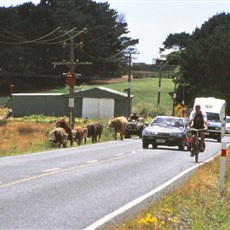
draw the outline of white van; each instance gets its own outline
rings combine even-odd
[[[193,109],[195,109],[195,105],[200,105],[201,107],[201,111],[205,111],[207,114],[208,125],[208,129],[205,133],[205,137],[213,139],[216,139],[220,143],[222,139],[225,134],[225,119],[226,113],[225,115],[226,106],[226,102],[225,100],[212,97],[200,97],[195,99],[194,105]]]

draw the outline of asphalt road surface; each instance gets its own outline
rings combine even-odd
[[[185,174],[198,165],[203,164],[221,150],[222,144],[214,141],[206,141],[206,148],[205,152],[200,154],[199,163],[195,163],[195,159],[191,157],[189,151],[180,151],[176,148],[164,147],[160,147],[157,149],[142,149],[142,143],[140,139],[134,138],[121,141],[116,141],[69,148],[20,156],[0,158],[0,229],[94,229],[111,220],[127,214],[131,209],[134,212],[138,210],[148,199],[153,199],[154,195],[165,188],[165,185],[173,184],[181,178],[179,175]],[[229,142],[230,137],[225,137],[223,141]],[[173,180],[176,176],[178,180]]]

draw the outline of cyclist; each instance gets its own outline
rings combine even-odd
[[[201,106],[199,105],[195,105],[195,110],[192,111],[189,117],[189,126],[196,129],[207,129],[207,114],[203,111],[201,111]],[[200,133],[201,142],[201,146],[200,151],[203,152],[205,147],[204,139],[205,139],[204,131],[202,130]],[[191,147],[191,156],[194,156],[194,146],[196,132],[192,132]]]

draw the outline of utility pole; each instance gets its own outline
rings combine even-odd
[[[161,71],[162,73],[162,68],[160,64],[160,67],[159,79],[158,86],[158,94],[157,101],[157,105],[160,105],[160,100],[161,88],[161,83],[162,75]]]
[[[174,87],[173,98],[173,102],[172,115],[173,117],[175,114],[175,108],[176,94],[176,93],[177,80],[176,76],[173,81],[174,83]]]
[[[12,83],[10,86],[10,106],[12,110],[13,104],[13,95],[12,97],[13,93],[13,90],[14,86]]]
[[[84,63],[74,61],[74,49],[80,45],[82,45],[82,43],[80,43],[76,46],[75,47],[74,38],[74,29],[72,29],[70,40],[70,61],[68,62],[54,62],[51,64],[58,65],[64,65],[68,67],[69,68],[69,72],[67,73],[63,73],[63,75],[67,77],[67,84],[69,87],[69,124],[72,129],[74,128],[75,117],[74,112],[75,108],[74,97],[74,88],[76,80],[76,77],[80,75],[73,72],[76,66],[84,64],[93,64],[90,62],[82,62]]]
[[[127,90],[128,96],[128,117],[131,113],[131,109],[132,111],[131,106],[131,52],[129,52],[129,65],[128,80],[128,92]]]
[[[132,110],[131,95],[131,68],[132,58],[132,54],[139,54],[139,52],[133,52],[129,51],[129,64],[128,79],[128,87],[127,91],[128,101],[128,117],[131,114]]]
[[[158,92],[157,105],[160,105],[160,100],[161,90],[161,86],[162,72],[162,68],[166,66],[168,62],[166,61],[164,65],[162,67],[163,62],[160,63],[160,68],[159,77],[158,88]]]

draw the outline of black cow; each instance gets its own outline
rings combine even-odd
[[[95,143],[99,141],[100,140],[103,128],[103,126],[98,122],[95,122],[88,124],[86,127],[88,131],[88,133],[87,137],[90,138],[91,136],[92,140],[92,143]]]

